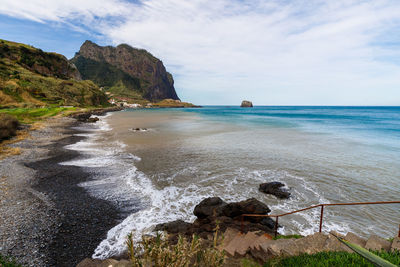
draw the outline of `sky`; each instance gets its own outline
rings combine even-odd
[[[204,105],[238,105],[244,98],[258,105],[400,105],[400,0],[394,0],[219,0],[139,0],[135,1],[113,0],[68,0],[0,0],[0,38],[29,44],[47,51],[58,52],[71,59],[85,40],[91,40],[101,45],[115,45],[126,43],[134,47],[143,48],[162,60],[168,71],[174,75],[176,92],[182,100]]]

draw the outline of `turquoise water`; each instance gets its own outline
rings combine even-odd
[[[82,166],[94,173],[94,180],[81,185],[95,196],[113,201],[129,214],[121,223],[110,230],[107,237],[96,250],[94,257],[106,258],[123,251],[126,234],[134,230],[137,237],[152,230],[154,224],[180,219],[192,222],[195,218],[192,213],[194,206],[206,197],[218,196],[227,201],[237,201],[254,197],[267,204],[275,215],[321,203],[400,200],[400,107],[261,107],[247,108],[210,106],[197,109],[172,109],[130,110],[114,113],[102,119],[88,139],[70,147],[84,154],[84,158],[67,164]],[[331,207],[325,209],[323,232],[334,230],[343,233],[350,231],[366,237],[374,233],[384,237],[392,237],[397,233],[400,220],[400,205],[375,206]],[[285,234],[299,233],[305,235],[318,231],[319,209],[282,217],[280,231]],[[258,191],[258,184],[271,181],[282,181],[293,195],[289,200],[281,200]],[[146,128],[146,131],[133,131],[132,128]]]
[[[336,136],[342,135],[355,141],[385,146],[389,150],[395,150],[400,149],[400,107],[351,107],[297,106],[259,106],[252,108],[248,108],[216,106],[207,106],[200,109],[186,109],[185,112],[193,112],[206,117],[211,120],[245,124],[255,127],[271,127],[294,128],[301,130],[319,133],[331,134]]]

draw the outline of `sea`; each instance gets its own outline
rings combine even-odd
[[[207,106],[200,108],[162,109],[128,109],[102,116],[98,123],[78,128],[86,138],[65,148],[81,152],[80,157],[60,164],[80,166],[92,174],[92,179],[79,185],[97,198],[109,200],[121,211],[121,222],[110,230],[105,238],[94,251],[93,258],[106,258],[124,252],[126,236],[131,232],[137,240],[144,234],[150,233],[156,224],[180,219],[191,222],[195,220],[192,209],[204,198],[217,196],[227,202],[256,198],[269,206],[272,214],[280,214],[322,203],[332,203],[390,201],[400,200],[400,107],[257,106],[253,108],[243,108],[231,106]],[[365,237],[374,234],[387,238],[397,236],[400,220],[400,204],[387,205],[337,206],[325,207],[322,232],[336,231],[340,233],[352,232]],[[280,234],[311,234],[319,230],[320,209],[318,208],[280,218]],[[260,183],[281,181],[291,193],[290,199],[280,199],[257,191]]]

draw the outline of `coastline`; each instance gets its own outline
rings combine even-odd
[[[74,266],[86,257],[90,257],[97,246],[105,237],[108,231],[121,219],[117,208],[110,202],[92,197],[82,188],[78,184],[91,178],[91,174],[76,166],[63,166],[58,163],[76,158],[80,153],[65,149],[66,145],[73,144],[85,138],[80,136],[74,136],[81,131],[70,128],[80,124],[74,118],[54,118],[46,121],[44,127],[38,130],[30,132],[31,137],[13,145],[22,148],[22,154],[4,159],[0,167],[0,254],[10,256],[26,266]]]

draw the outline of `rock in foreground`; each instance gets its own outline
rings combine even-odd
[[[167,231],[173,238],[180,234],[190,237],[194,234],[196,234],[203,238],[207,238],[213,234],[217,225],[221,231],[225,231],[227,228],[231,228],[241,230],[241,222],[242,214],[261,214],[266,215],[271,211],[267,205],[253,198],[238,202],[227,203],[218,197],[211,197],[203,200],[194,208],[194,214],[198,218],[192,223],[188,223],[181,220],[160,224],[156,226],[155,231]],[[273,234],[275,225],[274,222],[270,217],[244,217],[243,224],[243,232],[254,231],[261,231]]]
[[[264,183],[259,185],[259,191],[260,191],[267,194],[271,194],[281,199],[287,199],[289,198],[291,194],[286,190],[282,188],[282,187],[286,186],[282,183],[278,182],[270,182],[268,183]]]
[[[253,105],[251,101],[243,100],[241,104],[241,107],[253,107]]]

